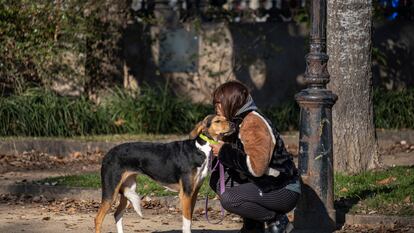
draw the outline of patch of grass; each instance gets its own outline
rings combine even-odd
[[[34,182],[40,184],[53,184],[57,186],[77,187],[92,188],[100,188],[101,184],[100,173],[87,173],[89,174],[76,175],[56,177],[48,178]],[[168,190],[144,175],[138,175],[137,178],[137,192],[141,195],[162,196],[166,196],[177,195],[177,193]],[[208,185],[209,178],[207,177],[202,186],[198,195],[205,198],[208,193],[210,197],[214,197],[214,193]]]
[[[375,89],[373,94],[374,108],[374,116],[375,124],[377,128],[393,129],[398,129],[407,128],[414,129],[414,88],[410,88],[400,91],[388,91],[380,89]]]
[[[409,215],[414,215],[414,167],[396,167],[381,171],[373,171],[365,172],[353,176],[349,176],[342,174],[335,174],[335,197],[338,202],[347,203],[347,207],[351,208],[351,212],[358,213],[377,213],[386,214]]]
[[[48,185],[50,184],[60,186],[74,187],[91,188],[99,188],[101,187],[100,180],[100,174],[98,173],[87,173],[89,174],[76,175],[64,176],[48,178],[42,180],[36,181],[34,183],[41,184],[45,185],[44,184]]]

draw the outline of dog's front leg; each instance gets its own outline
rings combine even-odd
[[[191,233],[191,227],[193,207],[192,202],[193,204],[192,195],[189,195],[183,192],[180,192],[180,198],[182,209],[183,223],[182,228],[182,232],[185,233]]]

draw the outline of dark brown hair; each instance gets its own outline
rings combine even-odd
[[[213,106],[217,103],[221,103],[221,105],[224,115],[227,119],[232,120],[236,114],[239,109],[245,104],[249,95],[249,91],[247,87],[241,83],[237,81],[230,81],[220,85],[213,93]]]

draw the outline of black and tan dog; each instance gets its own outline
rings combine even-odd
[[[209,115],[202,122],[198,123],[194,129],[190,134],[190,140],[177,141],[169,143],[149,143],[141,142],[127,143],[119,145],[110,150],[105,156],[102,163],[101,171],[102,193],[102,201],[95,220],[95,232],[100,233],[103,220],[109,209],[116,198],[118,193],[120,194],[120,202],[114,214],[118,233],[123,233],[122,220],[123,213],[129,202],[131,204],[138,215],[142,216],[139,196],[136,192],[136,176],[142,174],[151,178],[171,190],[179,192],[179,196],[182,208],[183,222],[182,230],[186,233],[190,233],[192,216],[199,189],[208,172],[208,165],[211,154],[211,148],[207,140],[200,138],[204,135],[211,139],[216,140],[233,132],[234,128],[224,117],[213,115]]]

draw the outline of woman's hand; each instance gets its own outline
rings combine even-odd
[[[224,143],[225,142],[219,141],[218,140],[218,144],[210,144],[210,145],[212,149],[212,151],[214,156],[217,156],[221,148]]]

